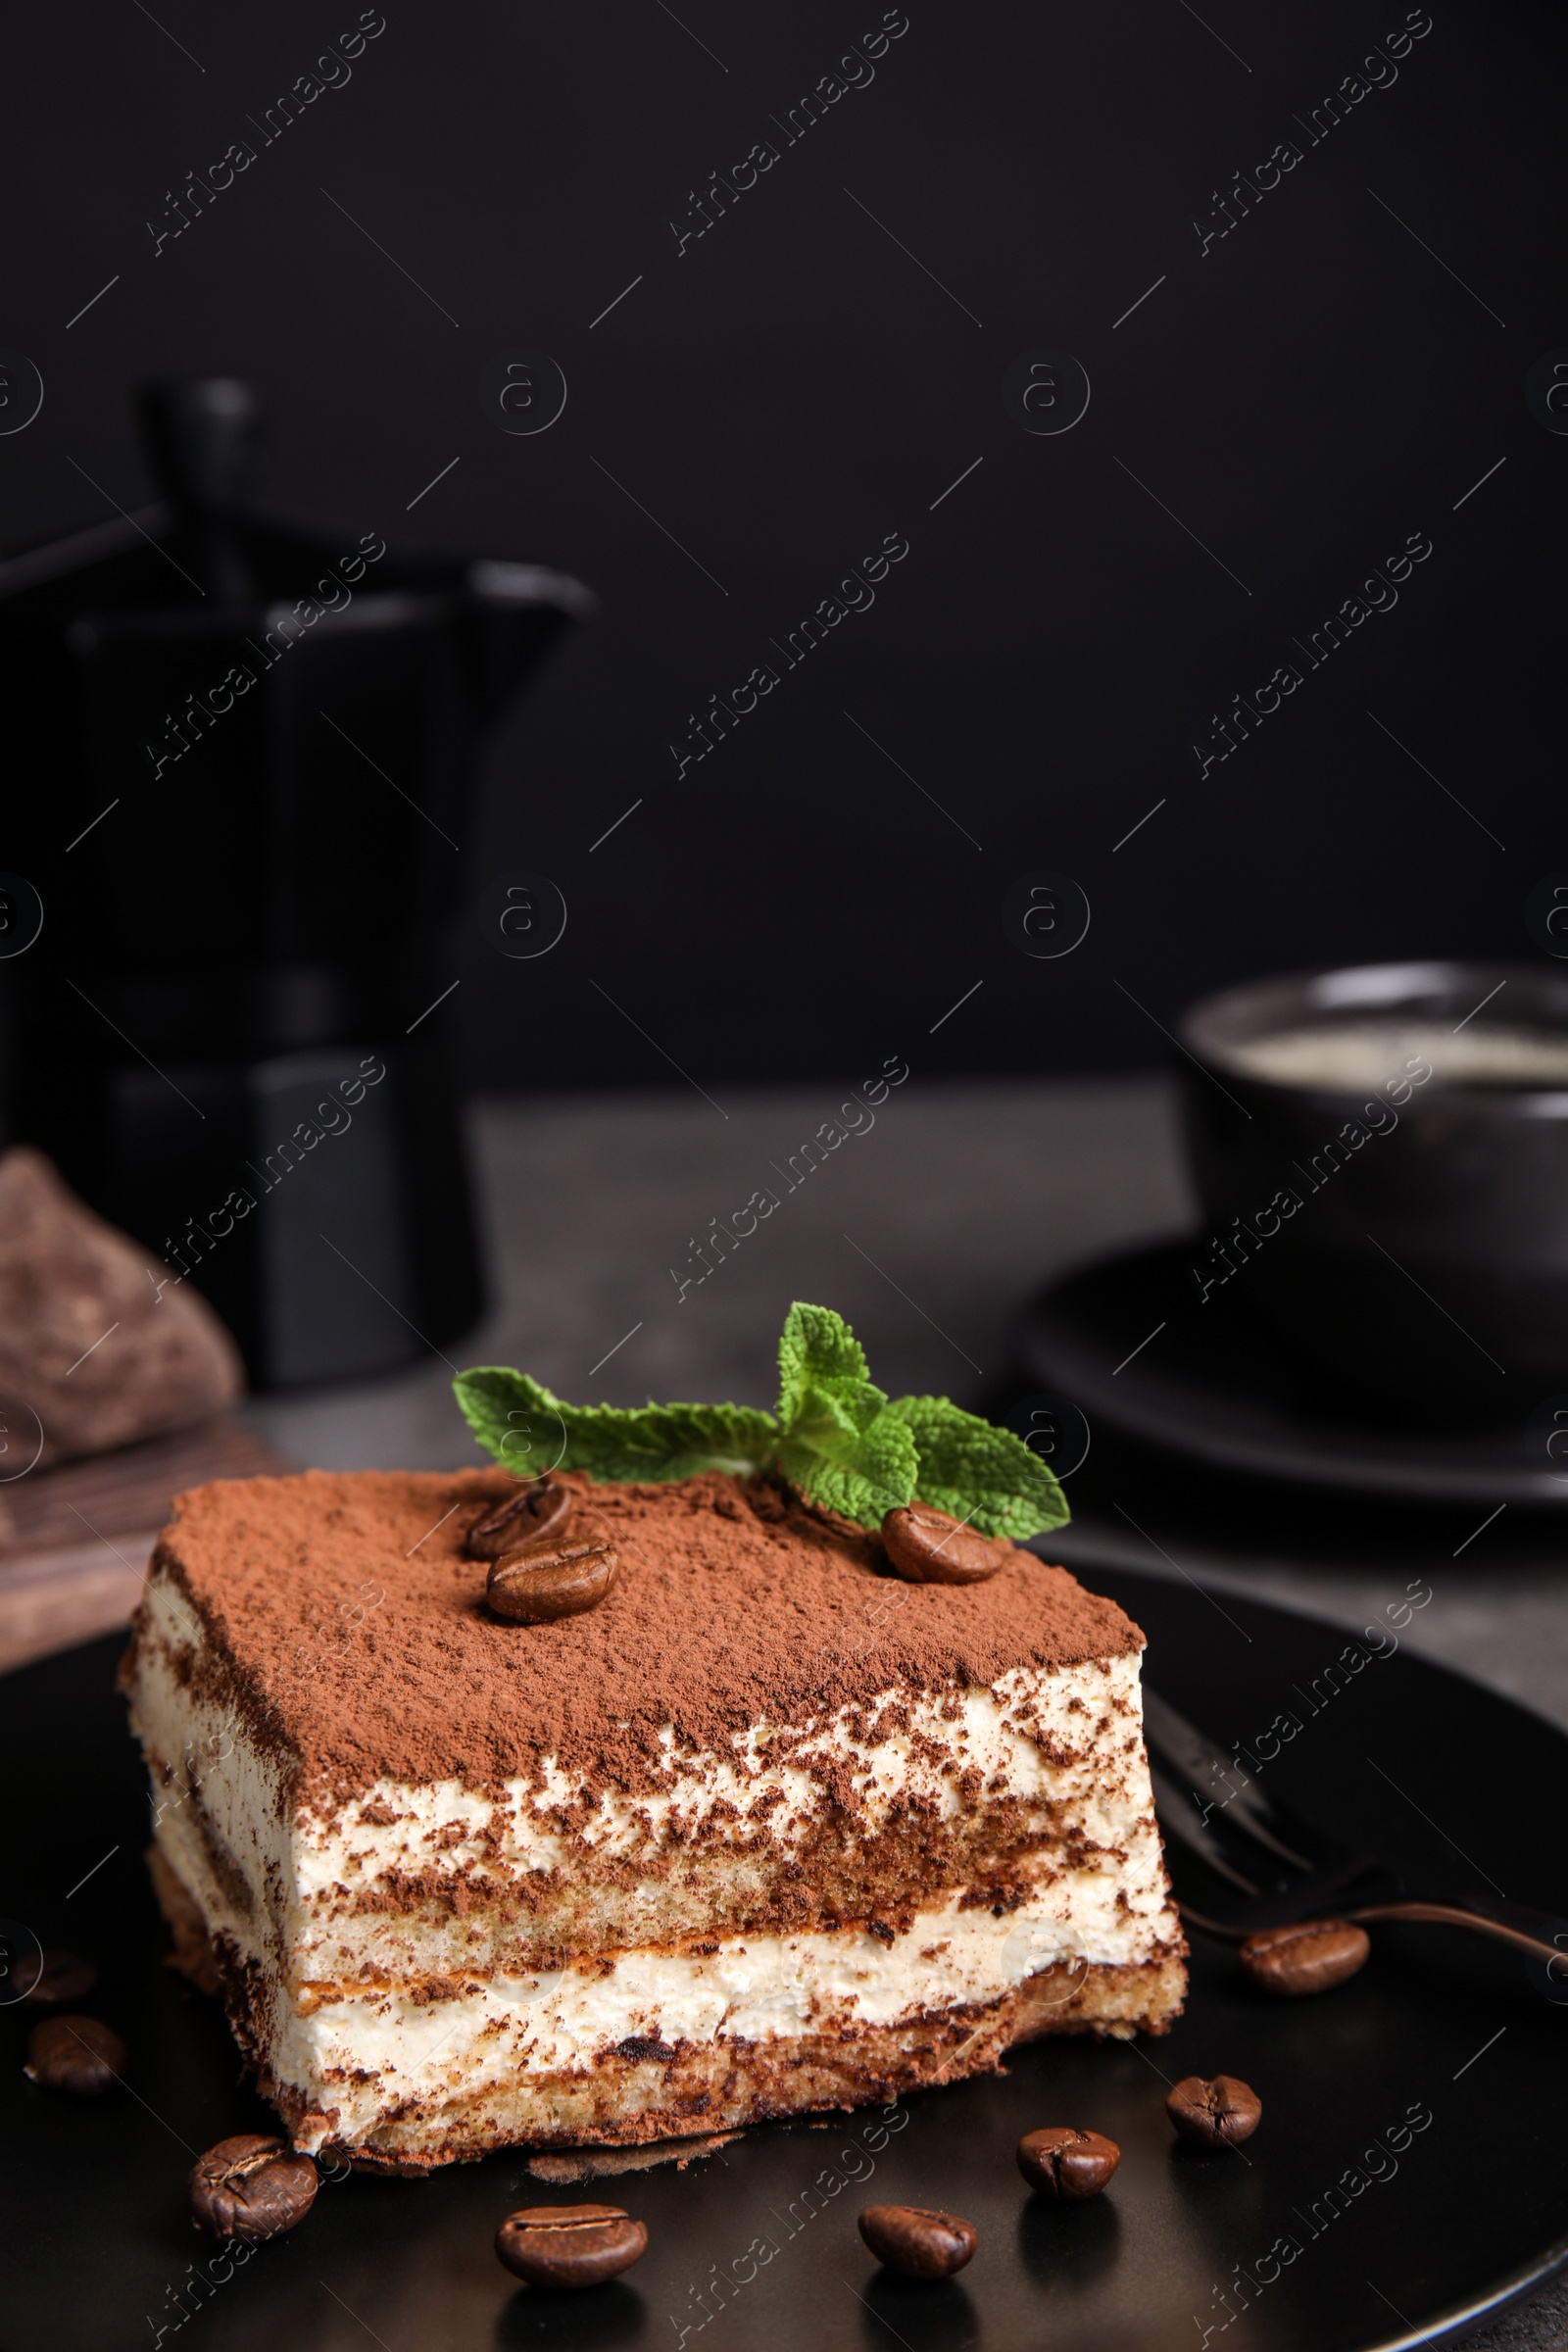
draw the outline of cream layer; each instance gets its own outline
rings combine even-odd
[[[1085,1982],[1085,1963],[1141,1960],[1150,1956],[1149,1916],[1122,1918],[1102,1891],[1056,1883],[1007,1918],[962,1908],[959,1895],[917,1913],[909,1929],[887,1943],[858,1929],[726,1939],[708,1955],[633,1950],[524,1981],[494,1979],[444,2001],[416,2001],[398,1986],[361,1992],[306,2010],[278,2002],[269,2062],[277,2083],[297,2088],[307,2104],[299,2144],[362,2143],[390,2113],[414,2114],[429,2123],[458,2108],[525,2096],[543,2078],[579,2076],[607,2058],[669,2060],[677,2046],[784,2045],[808,2037],[851,2037],[859,2030],[910,2026],[933,2013],[992,2004],[1046,1968],[1059,1967],[1059,2000],[1065,2004]],[[1163,1886],[1139,1890],[1157,1906]]]
[[[292,1802],[282,1758],[258,1751],[238,1714],[197,1695],[207,1632],[176,1584],[157,1574],[149,1584],[130,1700],[152,1772],[159,1843],[209,1918],[294,1992],[360,1980],[527,1973],[572,1949],[592,1953],[646,1947],[711,1934],[720,1889],[726,1918],[764,1915],[780,1873],[841,1808],[845,1774],[854,1787],[853,1836],[868,1841],[914,1806],[924,1821],[960,1828],[1005,1801],[1039,1840],[1026,1871],[1061,1870],[1069,1919],[1084,1921],[1090,1958],[1137,1961],[1179,1933],[1168,1903],[1143,1742],[1138,1652],[1066,1668],[1018,1668],[992,1686],[885,1698],[780,1734],[763,1722],[733,1738],[728,1754],[684,1752],[666,1732],[666,1787],[648,1795],[589,1794],[558,1769],[482,1793],[452,1780],[413,1787],[381,1779],[330,1814]],[[901,1726],[880,1739],[861,1736],[885,1708]],[[925,1883],[906,1889],[909,1900],[939,1891]]]

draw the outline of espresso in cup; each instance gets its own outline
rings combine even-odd
[[[1568,1392],[1568,975],[1545,967],[1427,964],[1368,967],[1252,983],[1200,1003],[1181,1022],[1183,1124],[1205,1229],[1194,1247],[1195,1300],[1202,1313],[1240,1310],[1272,1324],[1326,1403],[1353,1402],[1395,1419],[1519,1423],[1546,1396]]]

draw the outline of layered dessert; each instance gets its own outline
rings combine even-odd
[[[181,1967],[221,1994],[242,2048],[300,2149],[412,2173],[515,2142],[540,2148],[655,2140],[881,2099],[995,2066],[1007,2046],[1043,2034],[1163,2032],[1184,1998],[1183,1943],[1164,1875],[1142,1739],[1139,1632],[1117,1608],[999,1535],[972,1581],[941,1581],[976,1535],[937,1511],[913,1529],[935,1565],[807,1493],[776,1468],[737,1464],[677,1477],[607,1479],[562,1465],[521,1494],[545,1534],[518,1520],[519,1481],[503,1469],[227,1481],[184,1494],[157,1548],[123,1675],[155,1792],[153,1869]],[[474,1533],[509,1508],[519,1550],[503,1559]],[[559,1599],[588,1554],[599,1582],[591,1601]],[[519,1605],[520,1584],[556,1599]]]

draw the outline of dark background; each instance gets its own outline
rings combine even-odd
[[[1568,338],[1561,128],[1568,24],[1557,8],[1435,2],[1432,29],[1320,145],[1298,124],[1407,13],[1396,4],[1259,13],[1228,1],[1040,6],[908,4],[908,30],[807,136],[788,148],[773,122],[883,19],[878,5],[740,9],[719,0],[418,10],[388,0],[386,29],[271,147],[249,125],[359,14],[292,1],[243,19],[168,0],[13,18],[0,145],[12,229],[2,341],[36,361],[47,390],[37,422],[0,443],[0,537],[12,548],[110,515],[69,456],[126,509],[150,496],[129,414],[132,386],[153,374],[232,370],[259,382],[274,422],[269,497],[287,515],[406,545],[514,555],[574,572],[603,598],[601,623],[566,644],[496,753],[461,858],[468,901],[513,867],[553,876],[570,907],[561,947],[537,963],[506,963],[466,922],[453,947],[466,1083],[680,1083],[639,1029],[700,1081],[852,1075],[897,1050],[922,1073],[1132,1065],[1161,1058],[1160,1022],[1201,990],[1267,969],[1418,955],[1529,956],[1524,899],[1563,858],[1557,687],[1561,600],[1546,515],[1568,453],[1526,409],[1527,368]],[[1200,780],[1192,746],[1414,531],[1431,536],[1432,558],[1235,757]],[[911,553],[711,757],[677,780],[669,744],[892,531]],[[1076,877],[1094,906],[1089,938],[1064,961],[1026,959],[1001,927],[1007,886],[1038,867]],[[1039,349],[1076,353],[1093,386],[1084,420],[1059,438],[1026,434],[1001,397],[1007,363]],[[570,394],[548,433],[509,438],[480,413],[484,364],[520,348],[554,355]],[[238,137],[261,149],[250,169],[156,259],[147,220]],[[1232,234],[1199,250],[1219,191],[1292,136],[1304,159]],[[679,257],[692,194],[769,137],[780,162]]]

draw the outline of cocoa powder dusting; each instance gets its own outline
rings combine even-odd
[[[909,1586],[890,1574],[878,1538],[818,1514],[767,1482],[709,1474],[673,1484],[598,1485],[567,1475],[609,1525],[622,1563],[618,1582],[599,1607],[550,1624],[499,1623],[485,1605],[486,1563],[462,1556],[468,1522],[514,1490],[505,1472],[477,1470],[448,1474],[362,1472],[219,1482],[180,1494],[153,1564],[186,1592],[211,1637],[198,1678],[286,1760],[293,1797],[327,1810],[385,1776],[409,1784],[453,1779],[483,1792],[553,1758],[594,1797],[603,1788],[649,1794],[667,1783],[665,1728],[682,1753],[718,1749],[758,1720],[798,1729],[881,1694],[988,1684],[1020,1665],[1071,1665],[1142,1647],[1143,1637],[1118,1607],[1021,1549],[985,1584]]]

